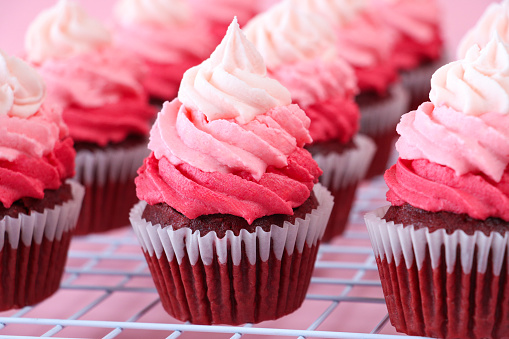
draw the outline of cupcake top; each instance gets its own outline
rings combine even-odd
[[[62,108],[64,120],[69,127],[71,136],[77,141],[90,142],[104,146],[110,142],[119,142],[131,134],[147,134],[149,129],[148,121],[153,114],[153,109],[149,107],[146,93],[141,85],[143,73],[140,63],[127,53],[122,52],[112,47],[110,33],[99,22],[89,17],[75,1],[61,0],[53,7],[40,13],[31,24],[26,35],[26,59],[34,64],[46,83],[48,90],[47,103]]]
[[[118,0],[115,6],[114,12],[115,21],[114,38],[116,45],[144,60],[149,68],[148,74],[145,78],[144,84],[150,95],[164,99],[172,99],[177,95],[178,85],[183,74],[187,69],[198,64],[208,57],[215,46],[205,23],[194,18],[189,3],[183,0],[173,0],[169,1],[157,0]]]
[[[476,44],[469,50],[465,59],[453,62],[440,68],[432,77],[430,97],[431,101],[423,104],[416,110],[403,116],[397,130],[401,136],[396,145],[400,158],[397,164],[387,171],[385,177],[390,190],[387,195],[389,201],[394,205],[401,205],[405,203],[431,212],[444,211],[467,214],[473,218],[483,220],[489,217],[495,217],[509,221],[509,173],[508,165],[509,157],[509,45],[503,43],[499,37],[495,36],[482,51]]]
[[[351,139],[358,129],[359,113],[358,107],[354,102],[354,97],[358,92],[354,70],[337,53],[336,35],[332,26],[318,15],[296,9],[291,1],[283,1],[270,8],[267,12],[260,14],[251,20],[245,28],[246,36],[255,46],[264,58],[270,76],[276,79],[290,90],[293,101],[306,111],[311,120],[310,133],[315,142],[337,139],[343,143]]]
[[[509,0],[504,0],[499,3],[493,3],[488,6],[474,27],[467,32],[458,45],[457,56],[459,60],[465,57],[468,50],[475,44],[479,45],[482,48],[488,44],[492,37],[493,32],[496,31],[504,41],[509,42]]]
[[[394,46],[394,53],[393,58],[398,67],[405,70],[417,67],[422,63],[438,59],[441,54],[443,46],[440,29],[440,10],[436,0],[374,0],[372,10],[376,12],[384,22],[393,32],[396,37],[396,42]]]
[[[62,120],[60,113],[43,105],[46,90],[42,79],[35,70],[18,58],[9,56],[0,50],[0,136],[0,182],[0,201],[5,208],[9,208],[14,202],[22,198],[30,198],[43,199],[45,189],[58,189],[62,184],[64,180],[74,175],[74,159],[75,155],[72,139],[68,137],[68,130]]]
[[[290,93],[278,82],[267,77],[263,58],[246,38],[234,19],[221,43],[208,59],[201,64],[188,70],[183,77],[178,98],[170,103],[165,103],[151,131],[149,146],[152,152],[138,172],[136,180],[138,197],[152,205],[159,203],[166,203],[191,219],[203,215],[219,213],[240,216],[250,224],[259,217],[276,214],[293,215],[292,208],[300,206],[308,197],[321,172],[309,153],[302,148],[305,143],[312,142],[308,130],[310,120],[297,105],[291,104]]]
[[[391,58],[393,49],[394,38],[392,33],[378,16],[369,11],[368,1],[362,0],[291,0],[292,4],[306,12],[316,13],[327,19],[334,27],[338,40],[338,53],[343,58],[355,69],[359,87],[361,91],[374,91],[384,95],[390,84],[397,80],[397,71]]]

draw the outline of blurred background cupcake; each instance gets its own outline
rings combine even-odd
[[[290,91],[293,102],[303,109],[311,120],[309,131],[314,142],[306,146],[324,173],[319,181],[333,193],[335,204],[323,240],[327,242],[344,231],[357,186],[364,177],[375,150],[374,143],[367,137],[357,134],[360,115],[355,99],[358,90],[354,70],[338,55],[335,33],[331,25],[316,14],[304,12],[294,8],[292,1],[284,1],[275,5],[265,12],[258,15],[249,21],[244,30],[248,39],[252,42],[263,57],[267,67],[269,76],[277,80]]]
[[[140,165],[147,154],[146,145],[149,123],[154,118],[155,110],[148,103],[148,97],[141,83],[143,72],[141,63],[133,56],[112,46],[110,34],[102,24],[91,17],[74,1],[61,0],[53,7],[41,12],[30,25],[26,34],[26,58],[37,68],[47,85],[47,103],[62,109],[64,122],[68,125],[71,137],[75,140],[76,156],[76,179],[86,187],[86,194],[76,233],[81,234],[103,231],[122,226],[128,225],[128,211],[136,199],[133,180]]]
[[[471,46],[464,59],[450,63],[437,70],[431,80],[430,102],[423,103],[418,109],[403,116],[397,130],[401,136],[396,144],[400,156],[396,164],[386,172],[385,179],[389,188],[387,198],[391,205],[377,210],[365,216],[376,258],[391,322],[398,331],[413,335],[447,338],[505,338],[509,332],[508,274],[509,222],[509,46],[496,35],[481,51],[478,45]]]
[[[377,149],[366,175],[369,178],[375,175],[382,174],[386,168],[390,153],[392,151],[395,137],[394,130],[401,116],[406,110],[408,103],[408,94],[401,84],[393,57],[395,38],[392,33],[379,17],[369,10],[369,2],[365,0],[292,0],[295,7],[305,11],[318,14],[331,23],[336,33],[339,55],[351,65],[355,72],[360,91],[356,98],[361,111],[360,132],[370,137],[375,142]]]
[[[45,86],[41,77],[21,59],[9,56],[0,50],[0,136],[0,250],[0,310],[6,310],[35,304],[49,297],[58,289],[63,272],[72,233],[76,225],[85,189],[77,183],[69,180],[74,174],[74,163],[75,153],[72,140],[62,119],[60,111],[48,106],[45,100]]]
[[[196,16],[195,20],[199,22],[202,21],[206,23],[209,28],[208,32],[202,32],[202,34],[211,34],[213,46],[217,46],[221,41],[227,28],[231,22],[232,18],[235,16],[241,26],[245,25],[252,17],[259,13],[261,9],[258,1],[221,0],[188,0]]]
[[[277,81],[266,76],[266,69],[262,57],[244,35],[234,19],[221,43],[208,59],[184,74],[177,99],[164,104],[152,129],[149,147],[152,151],[136,178],[137,194],[141,201],[131,211],[131,222],[141,244],[164,308],[173,317],[196,324],[232,324],[254,323],[279,318],[296,310],[303,302],[308,288],[318,248],[332,208],[333,198],[327,190],[317,182],[321,171],[309,152],[302,147],[311,140],[308,130],[310,120],[298,106],[291,103],[290,93]]]
[[[174,99],[177,95],[180,80],[187,69],[200,63],[209,56],[216,45],[203,20],[198,20],[192,12],[191,7],[187,0],[118,0],[114,8],[114,41],[116,45],[141,59],[149,69],[143,80],[143,84],[154,103],[161,105],[164,101]]]
[[[442,12],[437,0],[372,0],[372,12],[381,18],[384,23],[392,32],[396,40],[391,58],[399,71],[401,82],[410,95],[410,105],[407,110],[414,110],[423,102],[428,100],[430,88],[430,78],[437,69],[448,62],[441,31]]]

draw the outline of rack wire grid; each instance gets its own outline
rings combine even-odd
[[[401,339],[404,335],[398,334],[390,324],[375,261],[362,216],[368,211],[386,204],[385,197],[386,187],[382,177],[360,185],[345,235],[326,245],[321,244],[311,283],[304,303],[297,311],[278,320],[240,326],[206,326],[180,322],[169,316],[162,307],[138,242],[130,227],[105,234],[73,238],[61,287],[53,296],[37,305],[0,313],[0,337],[131,338],[272,338],[328,338]]]

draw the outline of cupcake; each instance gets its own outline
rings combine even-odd
[[[208,28],[202,21],[193,19],[190,6],[187,1],[183,0],[164,1],[160,0],[118,0],[114,9],[115,24],[114,35],[114,44],[143,60],[149,70],[143,80],[143,84],[153,101],[159,104],[167,100],[171,100],[176,97],[181,78],[187,69],[200,63],[207,58],[215,46],[212,41],[210,34],[206,34]]]
[[[358,90],[353,69],[342,59],[338,56],[335,33],[331,25],[316,14],[306,13],[294,8],[290,1],[284,1],[275,5],[266,12],[258,15],[247,24],[244,30],[248,39],[252,42],[264,58],[269,76],[277,80],[290,91],[293,102],[303,109],[311,120],[309,131],[314,142],[306,146],[323,171],[319,181],[333,193],[335,204],[325,234],[322,241],[327,241],[344,231],[358,184],[364,177],[375,150],[373,142],[367,137],[357,134],[360,115],[355,99]]]
[[[410,110],[415,110],[423,101],[427,101],[430,89],[429,79],[437,69],[446,63],[446,58],[440,25],[441,13],[437,0],[374,0],[372,9],[393,32],[396,37],[392,57],[393,61],[400,72],[401,82],[410,95]]]
[[[463,59],[470,47],[476,44],[483,48],[490,42],[493,32],[497,32],[504,42],[509,42],[509,0],[502,0],[504,1],[491,3],[487,8],[473,28],[468,31],[461,40],[458,46],[457,53],[457,59]]]
[[[164,308],[173,317],[196,324],[231,324],[256,323],[281,317],[294,311],[302,304],[309,284],[320,240],[323,235],[333,203],[331,194],[317,182],[321,171],[309,152],[303,149],[304,144],[311,141],[308,130],[310,120],[297,105],[291,103],[290,93],[274,79],[268,78],[262,57],[244,35],[234,19],[221,43],[207,60],[184,73],[177,100],[164,104],[151,131],[149,146],[152,152],[138,172],[136,183],[139,202],[131,210],[131,222],[141,244]]]
[[[387,198],[392,206],[378,209],[365,217],[376,258],[391,322],[398,331],[413,335],[447,338],[506,338],[509,331],[508,273],[509,225],[509,46],[495,37],[483,50],[474,45],[468,52],[466,58],[443,66],[432,76],[431,83],[430,102],[423,103],[418,109],[403,116],[397,130],[401,136],[396,145],[400,156],[396,164],[386,172],[385,179],[389,188]]]
[[[85,234],[104,231],[129,224],[129,209],[137,200],[133,181],[137,170],[147,155],[146,142],[151,120],[155,115],[155,109],[148,104],[148,97],[141,84],[143,73],[141,64],[128,54],[112,47],[110,35],[101,24],[86,14],[74,1],[61,0],[53,7],[40,13],[31,24],[26,34],[26,57],[38,70],[47,84],[47,103],[62,108],[64,121],[68,125],[70,136],[74,139],[77,152],[75,179],[85,186],[86,194],[75,234]]]
[[[408,103],[408,95],[399,80],[396,65],[393,61],[393,47],[395,40],[392,33],[378,16],[374,15],[369,9],[367,0],[291,0],[295,7],[305,11],[319,14],[324,19],[331,23],[336,33],[339,55],[353,67],[356,75],[360,92],[355,98],[361,110],[360,132],[370,137],[375,142],[377,149],[366,175],[369,178],[382,173],[386,168],[389,157],[393,147],[395,135],[394,130],[401,116],[406,110]]]
[[[65,264],[70,241],[79,213],[84,191],[82,186],[68,179],[73,176],[75,152],[73,148],[73,142],[59,112],[43,103],[45,95],[45,86],[40,76],[22,60],[7,55],[0,50],[0,136],[0,241],[0,311],[36,304],[52,295],[59,287]]]
[[[240,24],[243,25],[260,11],[260,5],[259,0],[253,1],[225,0],[188,0],[196,16],[196,21],[204,21],[208,26],[208,31],[200,34],[204,34],[208,33],[212,35],[212,41],[214,46],[217,46],[221,41],[227,28],[231,22],[232,18],[235,16]]]

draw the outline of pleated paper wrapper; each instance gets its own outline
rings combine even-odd
[[[361,113],[360,128],[359,132],[368,136],[375,142],[377,149],[369,169],[366,174],[366,178],[370,178],[376,175],[382,174],[388,167],[388,159],[394,147],[396,135],[396,126],[399,122],[402,115],[408,112],[407,110],[410,97],[408,93],[401,83],[393,84],[389,89],[389,95],[385,98],[381,98],[379,102],[372,104],[364,104],[359,105]]]
[[[374,142],[368,137],[358,133],[353,140],[356,148],[351,148],[340,154],[331,152],[326,155],[317,153],[312,157],[323,171],[320,181],[320,183],[329,189],[334,197],[334,205],[322,242],[328,241],[344,232],[347,224],[348,218],[359,182],[362,181],[371,162],[376,149]]]
[[[173,317],[196,324],[233,324],[255,323],[280,317],[296,310],[303,302],[311,277],[318,248],[326,226],[333,204],[333,198],[323,186],[316,184],[314,190],[319,203],[318,208],[307,214],[305,219],[296,219],[294,225],[286,221],[282,228],[273,224],[268,232],[259,227],[252,233],[242,229],[237,237],[232,231],[227,231],[223,238],[219,238],[213,231],[202,237],[199,231],[194,232],[189,228],[174,230],[170,227],[163,228],[159,225],[153,225],[141,218],[146,203],[142,201],[133,207],[131,214],[131,223],[142,247],[164,308]]]
[[[365,219],[378,266],[380,277],[391,322],[398,331],[413,335],[446,338],[506,338],[509,334],[509,279],[508,272],[509,231],[504,233],[492,232],[488,235],[479,230],[470,235],[459,229],[449,234],[442,228],[432,232],[426,227],[416,229],[413,225],[405,226],[382,219],[389,207],[384,207],[367,214]]]
[[[0,310],[7,310],[13,308],[19,308],[37,303],[45,299],[51,295],[58,289],[63,273],[72,232],[75,227],[83,198],[84,190],[82,186],[71,180],[67,180],[71,186],[73,199],[51,209],[47,208],[41,213],[33,211],[29,215],[20,213],[16,218],[6,216],[0,220],[0,244],[1,248],[0,269],[1,285]]]
[[[113,148],[92,151],[86,150],[78,151],[76,158],[76,172],[75,179],[84,185],[86,192],[82,209],[75,234],[82,235],[106,231],[129,225],[129,212],[132,206],[138,201],[134,181],[138,169],[143,163],[144,158],[150,154],[146,144],[141,144],[134,147],[124,148]]]

